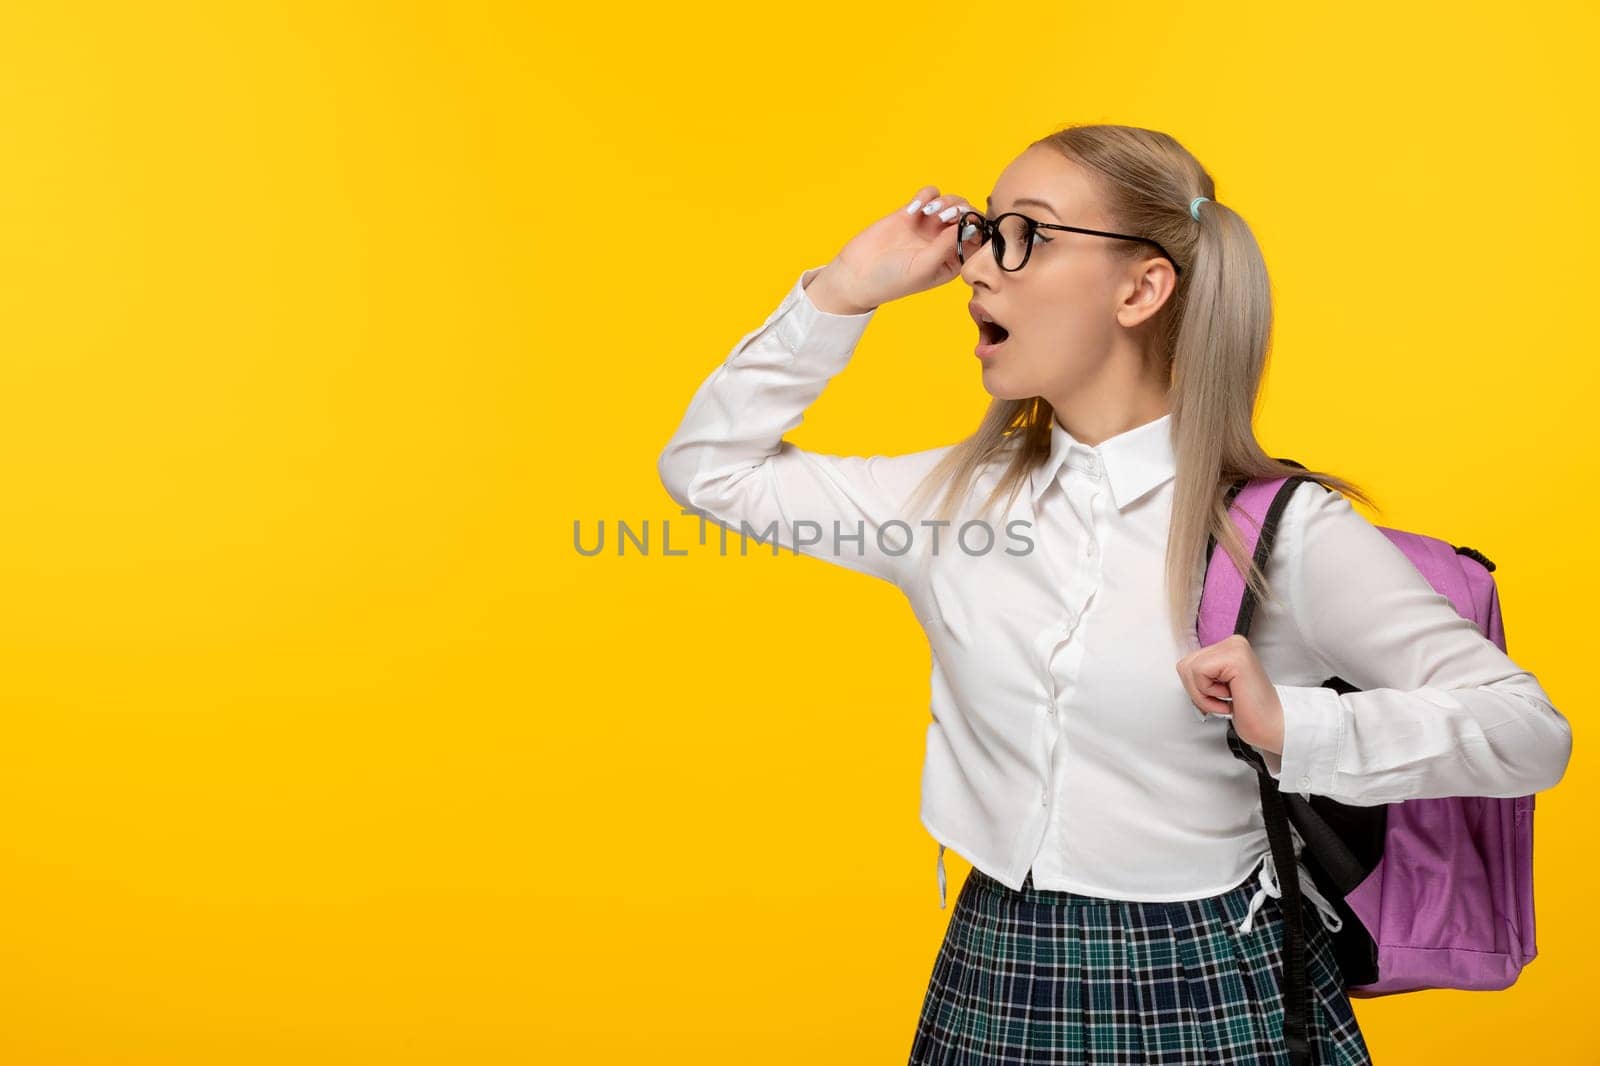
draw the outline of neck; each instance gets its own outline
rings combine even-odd
[[[1164,390],[1159,393],[1141,392],[1105,398],[1077,393],[1061,403],[1051,402],[1054,420],[1076,440],[1092,448],[1112,437],[1157,419],[1171,412],[1170,399]]]
[[[1153,357],[1136,338],[1120,334],[1109,339],[1110,349],[1103,358],[1094,364],[1088,376],[1070,383],[1070,389],[1057,396],[1043,396],[1052,408],[1055,421],[1077,441],[1093,447],[1112,437],[1159,418],[1171,411],[1170,385],[1165,360]]]

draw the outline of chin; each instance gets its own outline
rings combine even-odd
[[[1037,391],[1018,387],[1012,382],[1008,380],[1009,376],[1003,368],[990,366],[982,368],[982,379],[985,390],[996,399],[1005,400],[1023,400],[1038,395]]]

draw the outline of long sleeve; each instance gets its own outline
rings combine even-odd
[[[1532,673],[1518,666],[1428,582],[1401,550],[1339,494],[1310,483],[1300,485],[1286,512],[1290,613],[1303,639],[1328,672],[1363,690],[1342,694],[1321,686],[1274,685],[1285,711],[1283,755],[1264,753],[1269,770],[1287,789],[1360,805],[1454,796],[1516,797],[1552,788],[1562,777],[1571,754],[1571,729]]]
[[[779,306],[759,328],[740,339],[724,362],[702,383],[657,463],[662,483],[674,500],[768,544],[825,560],[900,585],[913,556],[912,548],[925,534],[904,510],[905,502],[934,463],[951,446],[896,456],[838,456],[803,450],[782,438],[797,426],[830,379],[845,368],[874,313],[839,315],[820,310],[804,290],[821,266],[804,271]]]

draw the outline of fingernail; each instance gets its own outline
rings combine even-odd
[[[936,199],[922,209],[923,214],[930,215],[942,205],[942,201]]]
[[[923,201],[919,198],[913,200],[906,209],[906,214],[915,214],[918,208],[922,205]]]
[[[939,214],[940,220],[948,222],[954,219],[959,212],[959,207],[952,206]]]

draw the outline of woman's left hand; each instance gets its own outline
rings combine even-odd
[[[1233,633],[1221,641],[1188,654],[1176,664],[1177,672],[1194,705],[1204,714],[1216,713],[1231,714],[1234,728],[1241,739],[1258,749],[1282,754],[1284,723],[1283,709],[1277,693],[1246,638]]]

